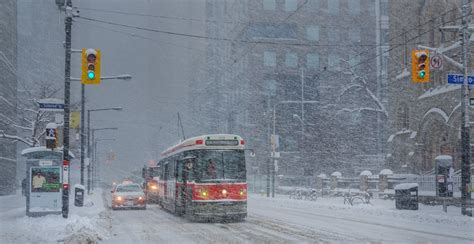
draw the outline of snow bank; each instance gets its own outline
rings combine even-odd
[[[389,169],[384,169],[378,174],[383,175],[393,175],[393,172]]]
[[[327,177],[327,175],[323,173],[320,174],[316,177],[326,179]]]
[[[100,189],[96,189],[95,194],[86,196],[85,202],[93,202],[96,204],[88,204],[84,207],[75,207],[73,202],[74,198],[70,196],[70,209],[68,219],[63,218],[62,215],[49,215],[41,217],[27,217],[25,214],[25,205],[0,213],[0,242],[5,243],[53,243],[57,242],[74,243],[96,243],[108,237],[109,233],[110,219],[103,203],[102,192]],[[0,198],[0,204],[3,204],[3,199]],[[19,202],[25,201],[23,197]],[[18,197],[22,198],[20,194]]]

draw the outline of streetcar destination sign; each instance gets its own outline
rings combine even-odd
[[[206,146],[235,146],[239,145],[239,141],[237,140],[206,140],[205,143]]]

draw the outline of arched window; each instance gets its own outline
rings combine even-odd
[[[409,127],[409,108],[406,104],[402,104],[398,109],[397,114],[398,129],[408,129]]]

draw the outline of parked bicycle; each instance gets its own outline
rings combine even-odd
[[[357,194],[351,194],[350,192],[345,194],[344,195],[344,204],[350,204],[351,206],[355,205],[364,204],[370,204],[370,199],[371,197],[369,193],[365,192]]]
[[[289,196],[290,200],[291,199],[303,200],[316,201],[319,196],[319,193],[314,189],[309,190],[311,191],[300,189],[296,189],[296,190],[292,192]]]

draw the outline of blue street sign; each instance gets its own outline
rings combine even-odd
[[[60,112],[64,110],[64,103],[62,100],[51,98],[47,98],[49,99],[40,99],[38,102],[40,112],[41,111],[53,111]]]
[[[463,75],[459,74],[448,74],[447,76],[448,84],[463,84],[464,80],[464,79]],[[472,75],[468,76],[468,84],[470,85],[474,85],[474,76],[470,76]]]
[[[56,104],[44,103],[40,103],[39,106],[40,109],[46,109],[63,110],[64,108],[64,104]]]

